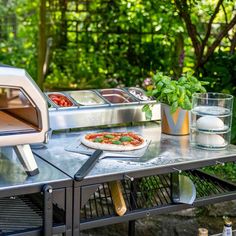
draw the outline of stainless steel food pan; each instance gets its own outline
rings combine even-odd
[[[51,105],[52,107],[62,109],[66,109],[77,108],[78,106],[71,98],[64,93],[62,92],[47,92],[49,93],[45,93],[46,97],[47,97],[48,101]]]
[[[144,90],[140,88],[136,87],[128,87],[130,88],[126,88],[126,89],[128,92],[142,103],[147,103],[145,102],[154,103],[156,102],[155,99],[152,98],[147,96]]]
[[[95,91],[89,90],[82,90],[78,91],[69,91],[64,93],[67,95],[68,95],[80,105],[83,106],[95,106],[99,105],[99,106],[103,105],[107,105],[106,101],[99,96]]]
[[[137,99],[136,99],[132,96],[131,96],[125,91],[121,89],[102,89],[97,91],[101,94],[101,96],[107,100],[112,104],[127,104],[134,103],[132,104],[138,103]]]

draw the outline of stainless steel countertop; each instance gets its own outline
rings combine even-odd
[[[0,190],[9,190],[14,188],[29,187],[35,185],[40,185],[49,183],[53,183],[63,181],[67,181],[71,179],[59,170],[58,170],[51,165],[42,160],[36,156],[35,157],[40,173],[34,176],[27,176],[14,151],[12,147],[1,147],[0,150]]]
[[[129,159],[115,158],[108,158],[100,160],[99,161],[85,178],[86,179],[108,176],[123,173],[135,172],[153,170],[157,171],[168,167],[174,170],[183,164],[190,168],[197,164],[202,163],[201,166],[207,165],[207,161],[212,160],[216,164],[218,159],[222,161],[222,157],[226,161],[236,158],[236,146],[230,144],[226,149],[218,151],[209,151],[193,147],[189,143],[189,136],[174,136],[162,134],[161,131],[160,125],[154,122],[148,122],[142,125],[105,129],[101,130],[118,131],[135,131],[151,142],[144,156],[140,159],[134,158]],[[76,153],[66,151],[65,148],[72,143],[77,142],[81,134],[89,132],[89,130],[76,132],[64,132],[53,134],[48,144],[42,149],[32,150],[38,155],[66,173],[72,177],[83,164],[87,160],[88,156]]]

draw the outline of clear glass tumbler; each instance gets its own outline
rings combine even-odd
[[[192,106],[190,122],[190,141],[194,146],[205,149],[222,149],[227,147],[230,142],[231,134],[232,112],[233,102],[233,96],[228,94],[218,93],[194,93],[192,100]]]

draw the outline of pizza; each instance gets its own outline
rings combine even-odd
[[[112,151],[129,151],[133,150],[140,149],[146,146],[146,140],[141,136],[133,132],[102,132],[98,133],[88,133],[81,137],[81,143],[88,147],[95,149],[107,150]]]

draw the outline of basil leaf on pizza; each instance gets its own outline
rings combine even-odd
[[[111,142],[114,144],[119,145],[123,144],[122,143],[122,142],[118,140],[115,140]]]
[[[94,139],[93,142],[97,142],[100,143],[104,140],[103,139],[98,137]]]
[[[109,134],[103,136],[106,138],[113,139],[115,137],[113,135]]]
[[[140,135],[137,134],[133,132],[103,132],[99,133],[88,133],[84,135],[81,139],[81,143],[91,148],[96,149],[106,150],[113,151],[129,151],[133,150],[140,149],[146,146],[146,142],[144,138]]]
[[[134,139],[128,136],[122,136],[120,139],[121,142],[130,142]]]

